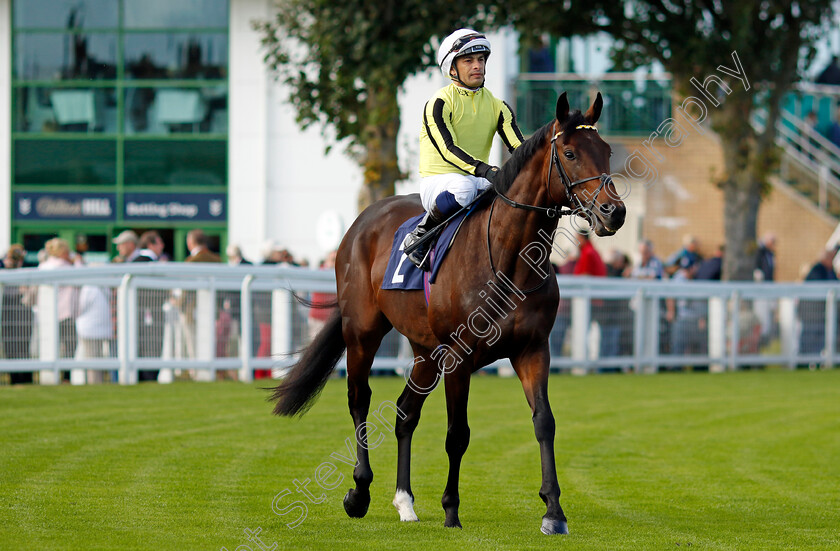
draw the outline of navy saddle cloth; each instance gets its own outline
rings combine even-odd
[[[424,272],[415,266],[403,252],[403,243],[407,234],[414,230],[424,216],[422,214],[409,219],[398,228],[395,234],[388,263],[381,287],[386,290],[417,290],[424,289]],[[432,266],[429,283],[434,283],[435,279],[453,239],[461,223],[474,209],[474,207],[456,216],[440,233],[436,241],[433,245],[431,256]]]

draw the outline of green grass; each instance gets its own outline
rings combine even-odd
[[[293,531],[284,525],[298,515],[278,516],[272,512],[272,497],[286,489],[295,491],[293,480],[314,479],[314,470],[353,435],[343,380],[331,380],[317,405],[301,420],[273,418],[257,387],[235,383],[69,387],[0,387],[0,446],[0,549],[56,549],[233,550],[247,542],[244,530],[262,528],[261,539],[282,549],[564,549],[826,549],[840,546],[840,372],[765,372],[639,376],[552,377],[550,391],[557,422],[557,466],[571,535],[551,538],[538,533],[544,506],[537,494],[540,483],[539,456],[527,406],[517,379],[473,378],[470,408],[472,439],[461,472],[461,530],[445,529],[440,501],[448,462],[443,447],[445,416],[442,388],[431,394],[414,440],[412,475],[419,523],[400,523],[391,502],[395,486],[396,443],[391,434],[371,455],[375,475],[370,511],[365,519],[347,519],[340,502],[351,482],[349,465],[337,463],[345,481],[319,504],[309,504],[306,520]],[[400,395],[400,379],[373,379],[373,406]]]

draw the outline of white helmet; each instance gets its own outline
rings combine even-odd
[[[443,40],[439,48],[437,56],[437,61],[442,73],[445,77],[450,78],[450,69],[455,58],[472,53],[483,52],[489,57],[491,50],[490,43],[484,35],[472,29],[459,29],[448,36]]]

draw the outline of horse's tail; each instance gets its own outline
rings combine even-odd
[[[278,386],[272,389],[272,393],[268,400],[276,402],[273,413],[286,416],[303,415],[313,404],[325,385],[331,373],[340,359],[346,347],[342,332],[342,318],[340,312],[336,310],[310,344],[303,352],[299,361],[293,365]]]

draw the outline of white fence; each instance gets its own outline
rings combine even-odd
[[[179,376],[208,381],[228,377],[250,382],[257,375],[277,375],[295,360],[295,352],[304,347],[320,322],[315,311],[303,307],[290,295],[334,294],[335,284],[333,272],[271,266],[240,267],[159,263],[56,270],[0,270],[3,302],[0,311],[0,373],[36,372],[40,384],[56,384],[67,371],[75,384],[107,380],[128,384],[147,379],[168,382]],[[837,284],[676,283],[613,279],[560,277],[561,301],[550,339],[552,369],[579,373],[614,370],[647,372],[691,366],[718,371],[765,365],[833,367],[838,361]],[[385,338],[374,363],[374,370],[403,370],[411,365],[411,352],[404,338],[393,332]],[[505,362],[489,367],[507,371]]]

